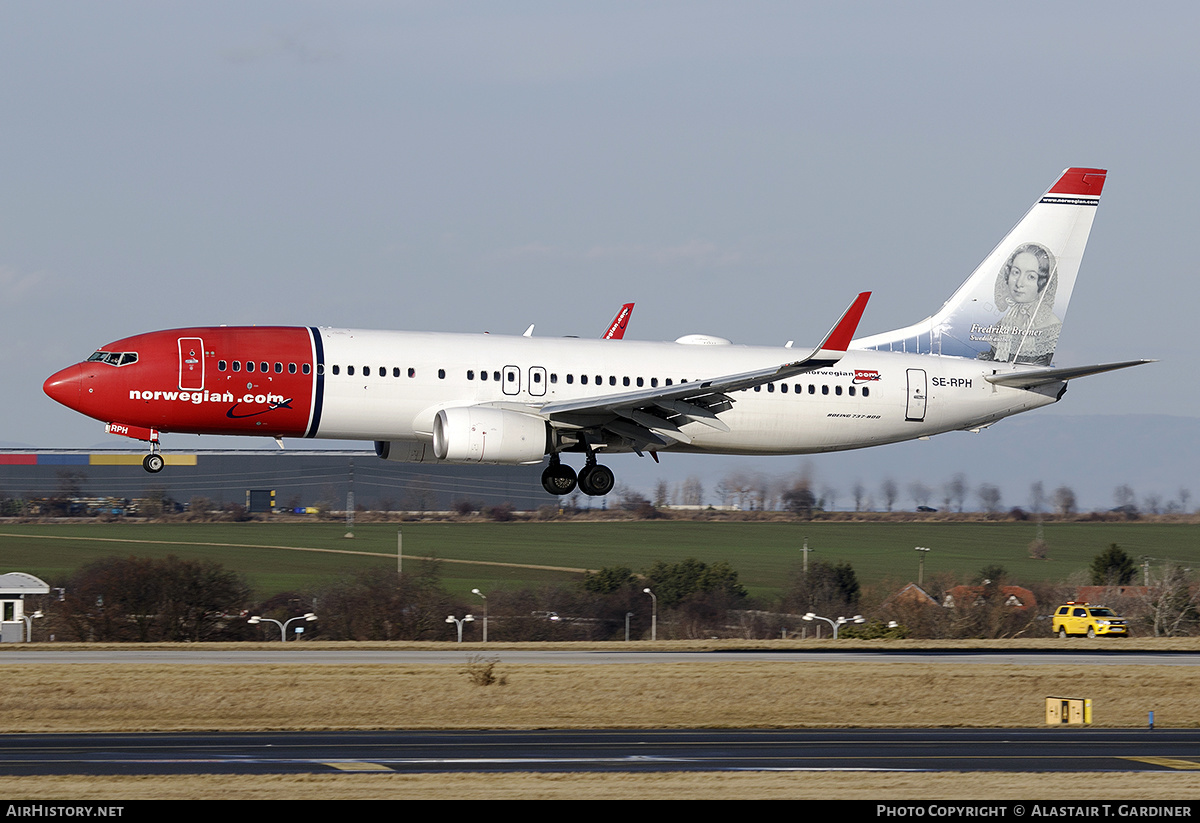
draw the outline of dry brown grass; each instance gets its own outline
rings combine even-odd
[[[736,773],[684,773],[634,774],[592,773],[556,774],[400,774],[125,777],[88,778],[67,776],[28,778],[0,777],[0,795],[12,800],[182,800],[219,798],[232,800],[459,799],[642,799],[675,800],[829,799],[883,801],[1080,800],[1095,802],[1138,800],[1161,802],[1200,798],[1200,777],[1195,772],[1110,774],[1078,773],[1013,774],[1009,773],[887,773],[840,772]]]
[[[1096,726],[1141,727],[1152,709],[1160,726],[1189,727],[1200,724],[1200,698],[1193,667],[1085,666],[916,663],[702,663],[581,665],[501,664],[496,668],[509,682],[485,687],[472,685],[462,665],[269,665],[13,664],[0,682],[0,720],[6,732],[204,730],[427,728],[864,727],[1027,727],[1041,725],[1045,696],[1089,697],[1094,701]]]

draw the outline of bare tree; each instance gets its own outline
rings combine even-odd
[[[965,500],[968,492],[968,485],[964,474],[959,473],[954,475],[947,485],[947,495],[949,501],[953,501],[958,512],[963,512]]]
[[[926,484],[920,481],[914,481],[909,484],[909,495],[912,499],[917,507],[927,506],[932,496],[932,489]]]
[[[1030,493],[1030,507],[1035,515],[1040,515],[1045,507],[1046,500],[1043,483],[1039,480],[1034,482],[1031,486]]]
[[[836,509],[836,500],[838,492],[836,488],[830,485],[822,486],[821,497],[819,504],[823,510],[830,511]]]
[[[698,506],[703,505],[704,491],[702,483],[698,477],[691,475],[683,483],[680,496],[682,504],[692,506]]]
[[[1152,625],[1154,637],[1188,635],[1200,620],[1200,615],[1197,608],[1200,591],[1193,590],[1189,583],[1187,570],[1175,563],[1167,563],[1156,576],[1143,599],[1143,605],[1146,609],[1148,618]]]
[[[887,512],[892,512],[898,495],[898,486],[894,479],[889,477],[884,479],[881,485],[881,491],[885,506]]]
[[[996,513],[999,509],[1001,498],[1001,490],[996,486],[992,484],[982,484],[979,488],[977,493],[985,512],[992,514]]]
[[[1075,513],[1077,503],[1075,494],[1072,489],[1064,485],[1056,488],[1052,495],[1052,504],[1060,517],[1068,517]]]
[[[866,500],[866,490],[861,481],[856,480],[852,488],[852,492],[855,505],[855,511],[859,512],[863,511]]]
[[[1114,491],[1114,501],[1117,508],[1128,513],[1136,512],[1136,498],[1133,489],[1126,483],[1116,487]]]

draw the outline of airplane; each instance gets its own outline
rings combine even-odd
[[[144,469],[155,473],[165,466],[158,439],[161,432],[236,435],[323,438],[374,441],[376,455],[389,461],[545,465],[541,483],[549,494],[606,495],[616,483],[613,471],[597,461],[600,454],[682,452],[752,455],[818,453],[883,445],[958,430],[978,431],[1005,417],[1058,402],[1071,379],[1153,361],[1140,360],[1060,367],[1051,362],[1106,176],[1105,169],[1068,168],[939,310],[917,324],[855,339],[870,293],[860,293],[822,341],[803,357],[789,347],[735,345],[712,335],[688,335],[673,342],[622,341],[451,333],[358,330],[322,327],[198,327],[146,333],[116,341],[46,379],[43,391],[57,402],[105,423],[107,431],[149,443]],[[577,472],[561,458],[582,453],[585,465]]]

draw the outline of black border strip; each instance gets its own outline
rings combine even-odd
[[[323,345],[319,329],[315,327],[309,327],[313,342],[315,354],[314,375],[316,388],[312,403],[311,423],[305,438],[315,438],[320,425],[323,405],[324,383],[324,358]]]

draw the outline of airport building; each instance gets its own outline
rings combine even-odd
[[[0,499],[42,499],[65,495],[100,506],[109,500],[115,510],[123,500],[153,497],[185,505],[195,498],[208,499],[218,508],[230,502],[247,506],[253,493],[257,502],[263,492],[272,492],[277,512],[321,506],[342,511],[351,493],[356,507],[388,511],[442,511],[452,509],[457,501],[472,501],[484,507],[509,503],[518,510],[533,510],[552,502],[540,485],[541,466],[479,466],[404,464],[381,460],[370,450],[201,450],[185,453],[164,453],[166,468],[152,475],[142,468],[143,450],[30,450],[0,449]]]

